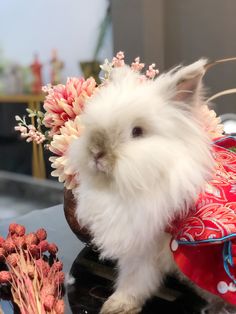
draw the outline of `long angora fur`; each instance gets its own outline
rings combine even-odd
[[[155,80],[141,82],[141,76],[126,67],[115,69],[110,82],[99,89],[89,101],[81,118],[84,130],[80,138],[74,141],[70,149],[70,162],[78,171],[78,187],[74,192],[77,202],[77,217],[80,223],[89,229],[93,238],[93,243],[100,249],[101,257],[118,260],[119,272],[114,293],[103,306],[101,313],[138,313],[145,302],[160,286],[164,275],[174,267],[169,247],[170,236],[164,231],[173,218],[186,212],[196,198],[211,174],[213,163],[210,148],[210,141],[199,120],[197,112],[202,103],[202,86],[201,81],[206,60],[202,59],[186,67],[178,67],[171,71],[161,75]]]

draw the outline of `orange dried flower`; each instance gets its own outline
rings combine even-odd
[[[30,244],[28,247],[28,249],[32,256],[36,258],[37,260],[40,256],[40,254],[38,246],[35,244]]]
[[[7,283],[11,281],[11,276],[9,271],[0,271],[0,283]]]
[[[51,266],[57,271],[61,271],[63,268],[63,263],[61,261],[58,261],[54,262],[55,263]]]
[[[55,243],[50,243],[48,246],[48,250],[50,254],[55,255],[56,255],[57,251],[58,253],[58,248]]]
[[[2,245],[2,246],[5,250],[7,253],[13,253],[15,250],[15,246],[13,240],[11,238],[7,238],[3,244]]]
[[[22,236],[25,235],[25,231],[26,231],[24,226],[22,225],[17,224],[15,227],[15,232],[18,236]]]
[[[44,281],[43,279],[43,286],[41,290],[41,295],[44,299],[47,295],[51,295],[55,296],[56,290],[57,289],[56,285],[48,282],[47,277]]]
[[[41,241],[38,245],[39,250],[42,252],[42,253],[47,251],[48,249],[48,245],[49,245],[47,241],[45,240]]]
[[[35,275],[35,267],[32,265],[28,265],[27,267],[27,271],[28,275],[31,279],[33,279]]]
[[[0,238],[0,247],[2,247],[2,245],[5,241],[5,240],[1,235]]]
[[[9,271],[0,271],[0,285],[10,283],[13,300],[19,306],[21,313],[40,313],[44,312],[51,313],[60,314],[64,313],[64,302],[60,300],[62,292],[60,285],[64,280],[64,273],[62,272],[63,264],[59,261],[55,261],[51,267],[48,261],[49,253],[56,259],[56,254],[58,250],[57,246],[53,242],[49,245],[46,240],[47,234],[44,229],[40,229],[35,233],[25,234],[25,227],[14,223],[9,226],[9,233],[6,240],[0,236],[0,261],[5,263]],[[46,254],[41,254],[46,251]]]
[[[57,301],[55,305],[55,310],[56,314],[64,314],[65,312],[65,306],[64,301],[60,299],[60,300]]]
[[[50,268],[49,264],[40,258],[41,259],[36,260],[35,262],[37,269],[39,273],[39,275],[42,275],[43,277],[47,277],[48,274],[50,270]]]
[[[30,233],[25,236],[25,241],[27,245],[36,244],[38,244],[38,239],[35,233]]]
[[[7,264],[8,264],[14,267],[16,266],[19,260],[19,255],[15,253],[11,253],[13,254],[8,255],[6,259]]]
[[[64,280],[65,280],[65,276],[63,272],[61,271],[55,274],[55,282],[58,284],[63,284]]]
[[[15,223],[11,223],[9,226],[9,232],[12,234],[16,233],[15,232],[15,228],[16,230],[17,224]]]
[[[44,307],[46,311],[51,311],[53,308],[55,301],[55,297],[52,295],[47,295],[45,298],[44,303]]]
[[[41,228],[40,230],[39,228],[36,232],[36,235],[40,241],[42,241],[46,239],[47,237],[47,233],[45,229]]]
[[[4,248],[0,247],[0,262],[5,260],[5,258],[6,252]]]
[[[25,243],[25,237],[23,236],[18,236],[14,238],[13,241],[16,247],[19,248],[20,248],[24,247]]]

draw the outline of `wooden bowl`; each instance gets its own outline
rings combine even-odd
[[[75,216],[76,206],[76,202],[73,195],[72,191],[67,189],[64,189],[64,209],[65,217],[70,227],[73,232],[82,242],[89,243],[91,239],[90,235],[87,229],[81,227]]]

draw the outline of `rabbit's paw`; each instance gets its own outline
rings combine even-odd
[[[135,303],[133,299],[124,298],[120,296],[111,296],[103,305],[99,314],[136,314],[141,312],[141,307]]]

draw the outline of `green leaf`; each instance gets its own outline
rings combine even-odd
[[[38,117],[43,118],[44,118],[44,113],[40,111],[38,111],[37,114]]]

